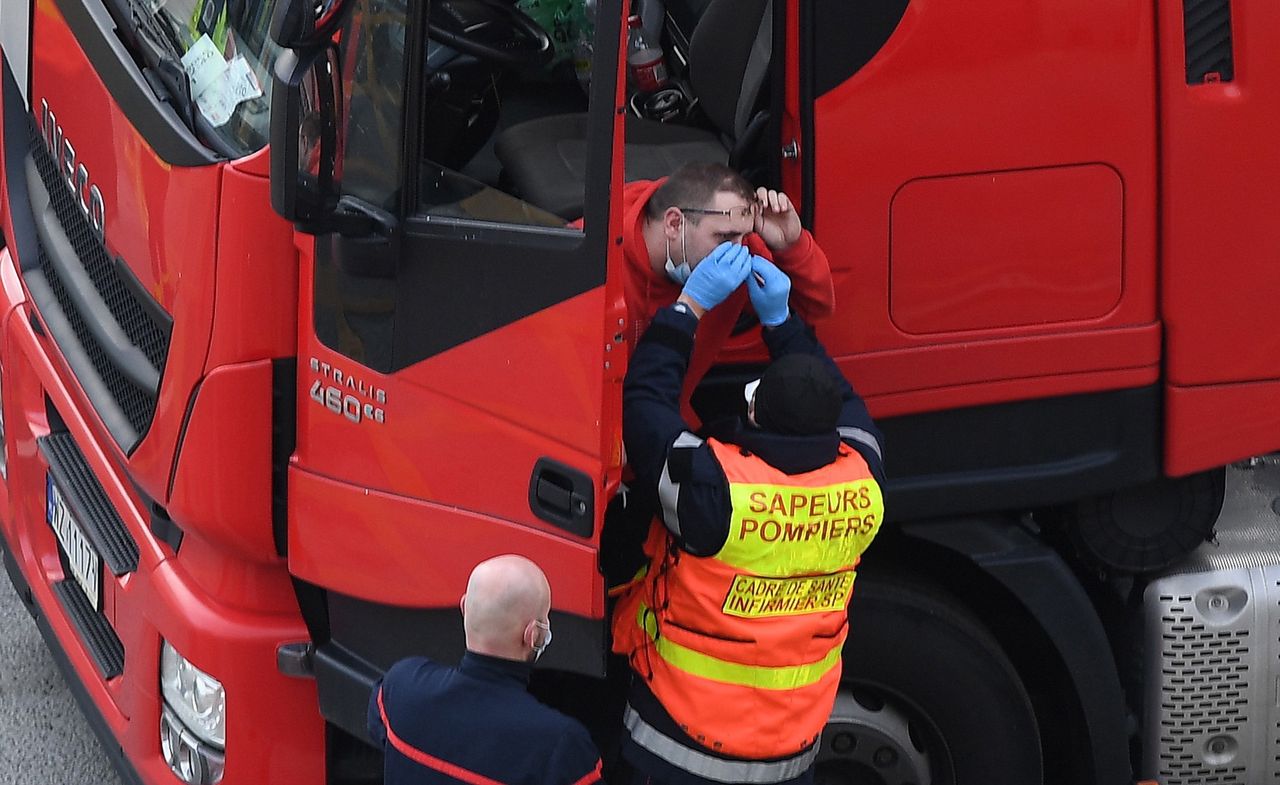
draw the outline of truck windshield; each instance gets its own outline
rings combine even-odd
[[[164,26],[181,54],[181,63],[189,78],[192,99],[213,133],[239,154],[246,155],[266,146],[269,135],[270,99],[270,71],[278,50],[267,34],[276,0],[152,0],[150,4],[157,22]]]

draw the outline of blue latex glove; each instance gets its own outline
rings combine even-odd
[[[683,293],[691,298],[702,308],[709,310],[722,302],[739,287],[748,276],[751,268],[751,253],[745,246],[727,242],[718,246],[694,268],[683,288]]]
[[[752,304],[762,324],[768,327],[778,326],[787,320],[789,313],[789,295],[791,284],[789,277],[770,261],[760,256],[751,256],[751,273],[747,278],[748,290]]]

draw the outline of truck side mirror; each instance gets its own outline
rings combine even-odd
[[[282,48],[289,49],[315,47],[331,40],[340,23],[348,0],[287,0],[277,5],[272,18],[269,32],[272,39]]]
[[[303,51],[284,49],[275,62],[272,87],[271,148],[271,200],[273,209],[285,219],[306,225],[332,213],[336,199],[334,183],[338,143],[338,62],[336,49],[331,45],[317,50]]]

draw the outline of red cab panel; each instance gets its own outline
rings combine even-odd
[[[1071,0],[1053,3],[991,4],[911,3],[890,37],[868,63],[815,99],[813,137],[815,234],[830,255],[836,278],[838,317],[819,324],[819,333],[866,397],[874,415],[885,416],[1116,388],[1155,381],[1160,361],[1160,335],[1156,311],[1156,118],[1153,20],[1149,4],[1133,0],[1105,4]],[[836,46],[839,32],[818,30],[815,46]]]

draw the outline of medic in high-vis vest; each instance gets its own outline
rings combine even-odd
[[[776,266],[740,246],[724,244],[693,271],[677,303],[657,313],[634,352],[624,386],[624,442],[636,479],[630,504],[651,504],[656,513],[644,548],[649,563],[621,592],[613,620],[614,650],[628,657],[634,676],[626,710],[622,755],[634,783],[805,783],[812,780],[817,741],[832,708],[841,674],[841,651],[848,631],[847,609],[860,557],[876,534],[883,518],[881,437],[862,402],[804,323],[788,310],[789,279]],[[679,397],[699,317],[746,281],[772,360],[757,385],[748,385],[748,422],[711,423],[702,437],[691,432],[679,413]]]

